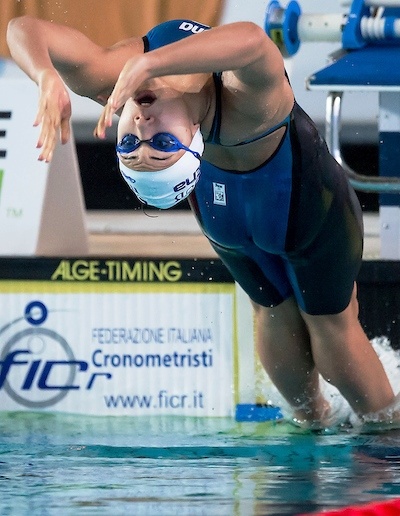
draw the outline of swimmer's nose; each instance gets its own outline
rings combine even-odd
[[[137,130],[138,136],[142,139],[146,139],[150,138],[153,134],[155,130],[154,128],[155,120],[154,116],[140,114],[134,117],[134,122]]]
[[[134,120],[136,124],[138,127],[142,125],[148,125],[152,122],[154,121],[154,117],[148,114],[144,114],[140,113],[136,115],[135,114]]]

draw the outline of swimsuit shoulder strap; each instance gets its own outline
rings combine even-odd
[[[206,143],[220,144],[220,129],[221,125],[222,95],[222,72],[213,73],[213,77],[216,95],[216,104],[213,122],[208,138],[206,139]]]
[[[222,72],[213,73],[213,77],[216,95],[216,104],[214,117],[211,129],[209,135],[205,141],[207,143],[221,145],[220,138],[220,132],[222,116]],[[239,146],[254,142],[271,134],[278,129],[290,123],[291,112],[286,118],[257,137],[248,139],[229,147]]]
[[[290,124],[291,114],[290,112],[285,119],[280,122],[269,129],[260,135],[253,138],[248,139],[234,145],[232,147],[240,146],[243,145],[257,141],[271,134],[282,127],[283,127]]]

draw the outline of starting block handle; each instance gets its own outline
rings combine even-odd
[[[265,25],[266,32],[277,45],[284,57],[290,57],[298,51],[301,41],[333,41],[342,39],[342,44],[345,49],[359,49],[366,45],[367,40],[400,39],[400,19],[393,16],[383,17],[382,11],[372,18],[370,9],[363,0],[353,0],[351,7],[350,15],[303,15],[297,0],[290,1],[285,10],[281,7],[278,0],[272,0],[267,9]],[[333,90],[328,95],[326,110],[326,140],[331,153],[347,173],[350,182],[355,189],[366,192],[400,194],[400,178],[381,176],[375,177],[358,174],[344,161],[341,151],[339,138],[340,129],[341,102],[343,93]],[[371,3],[377,0],[367,0]],[[400,5],[400,0],[395,1]]]
[[[342,30],[346,20],[345,14],[302,14],[299,3],[295,0],[289,2],[286,8],[282,8],[278,0],[272,0],[267,8],[264,26],[265,31],[278,47],[284,57],[290,57],[297,53],[301,42],[314,41],[340,41],[342,36]]]
[[[301,14],[298,20],[298,35],[301,42],[340,42],[342,35],[342,29],[346,19],[346,15],[342,14]]]
[[[333,156],[346,172],[350,182],[355,189],[360,191],[374,193],[383,193],[400,194],[400,178],[396,177],[370,176],[359,174],[352,169],[345,161],[341,153],[340,138],[340,130],[341,108],[343,92],[330,92],[327,97],[326,110],[326,140],[330,151]]]
[[[278,47],[284,57],[290,57],[298,52],[301,42],[330,42],[334,41],[341,42],[344,49],[356,49],[361,48],[371,42],[380,41],[400,42],[400,17],[391,15],[383,16],[381,12],[371,17],[370,6],[376,6],[385,7],[400,6],[400,0],[352,0],[349,14],[303,14],[297,0],[291,0],[284,9],[277,0],[272,0],[267,8],[264,26],[266,32]]]

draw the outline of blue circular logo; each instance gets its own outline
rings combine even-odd
[[[24,316],[25,320],[29,323],[34,326],[38,326],[45,322],[46,318],[47,320],[48,312],[47,308],[41,301],[32,301],[26,306]]]

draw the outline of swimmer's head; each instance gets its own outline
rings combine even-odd
[[[200,162],[204,147],[203,139],[199,127],[195,133],[189,146],[185,146],[175,137],[168,133],[158,133],[148,140],[142,140],[131,134],[126,135],[117,145],[117,152],[119,156],[119,165],[122,176],[139,200],[148,205],[163,209],[171,208],[188,197],[193,190],[200,176]],[[168,168],[148,171],[144,170],[137,170],[129,167],[120,160],[126,151],[133,152],[142,145],[150,147],[158,152],[177,153],[183,154]]]
[[[125,104],[118,123],[117,139],[119,143],[117,147],[117,152],[120,159],[127,167],[135,170],[152,171],[165,169],[175,163],[183,154],[183,149],[189,146],[200,124],[193,123],[193,117],[188,103],[182,95],[168,88],[163,88],[161,84],[157,89],[154,84],[152,89],[147,89],[139,91],[136,96],[129,99]],[[159,133],[170,133],[183,145],[167,150],[169,140],[165,140],[165,146],[162,140],[152,143],[153,137]],[[146,142],[149,144],[140,144]]]

